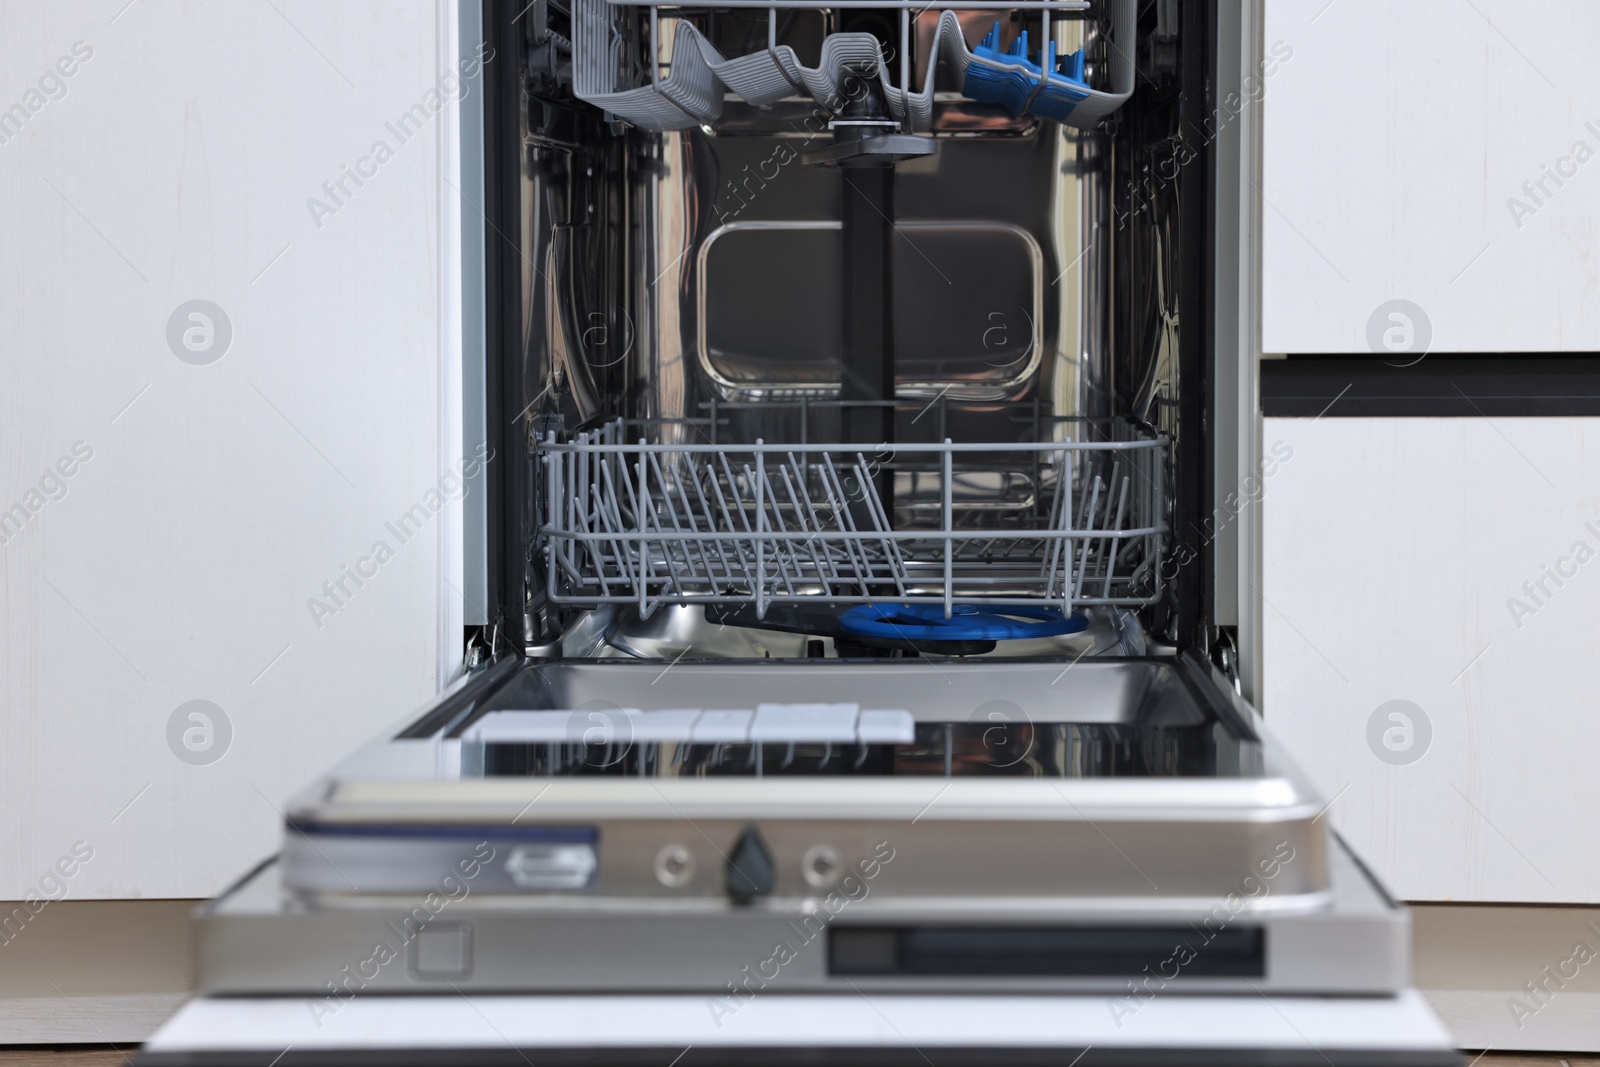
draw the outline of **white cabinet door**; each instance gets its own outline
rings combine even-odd
[[[1600,456],[1600,418],[1338,418],[1265,420],[1265,440],[1293,450],[1271,479],[1264,499],[1265,689],[1262,709],[1272,727],[1330,800],[1332,821],[1400,898],[1419,901],[1600,902],[1600,853],[1587,845],[1600,836],[1600,701],[1593,680],[1600,634],[1600,496],[1594,471]]]
[[[1370,351],[1369,325],[1390,326],[1386,304],[1403,299],[1421,310],[1411,328],[1431,333],[1429,348],[1443,352],[1600,350],[1600,256],[1596,255],[1596,220],[1600,215],[1600,80],[1594,50],[1600,38],[1600,3],[1576,0],[1268,0],[1264,40],[1293,50],[1265,79],[1262,184],[1263,350],[1270,353],[1354,353]]]
[[[0,811],[0,898],[209,896],[276,847],[281,798],[435,691],[458,645],[459,532],[459,358],[454,191],[449,188],[457,62],[453,3],[88,1],[0,6],[0,347]]]

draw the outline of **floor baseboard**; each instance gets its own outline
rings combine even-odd
[[[75,994],[40,997],[0,997],[0,1044],[98,1044],[137,1045],[146,1039],[180,1006],[192,996],[187,992],[164,993]]]
[[[1534,1052],[1600,1052],[1600,993],[1561,993],[1549,1000],[1534,1015],[1518,1018],[1507,1005],[1512,998],[1506,990],[1422,990],[1459,1048],[1511,1050]]]

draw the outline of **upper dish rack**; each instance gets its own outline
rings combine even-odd
[[[771,604],[921,603],[954,605],[1059,605],[1065,613],[1086,605],[1140,606],[1156,601],[1161,588],[1166,439],[1121,422],[1105,440],[1009,443],[837,444],[627,444],[621,420],[563,441],[549,433],[534,446],[541,480],[539,541],[551,603],[575,605],[632,604],[646,617],[660,604],[751,604],[760,618]],[[879,487],[891,487],[889,508]]]
[[[575,95],[644,129],[669,130],[712,124],[720,116],[725,88],[760,108],[793,96],[809,96],[826,112],[843,106],[852,77],[876,77],[892,117],[913,133],[932,129],[935,74],[941,60],[954,72],[965,96],[1006,106],[1015,115],[1031,115],[1086,129],[1097,124],[1126,101],[1133,91],[1136,0],[1110,0],[1112,36],[1109,64],[1110,90],[1091,89],[1082,78],[1082,55],[1058,56],[1051,33],[1054,14],[1087,10],[1088,0],[1029,0],[1001,3],[990,0],[960,0],[818,3],[813,0],[735,0],[716,7],[765,8],[769,13],[767,49],[744,56],[726,59],[687,18],[677,20],[668,61],[651,63],[648,84],[625,85],[621,12],[637,6],[649,8],[649,57],[662,57],[660,15],[663,8],[681,11],[692,5],[646,0],[574,0],[573,66]],[[777,9],[797,7],[812,9],[863,7],[900,9],[899,77],[892,78],[875,36],[865,33],[834,33],[824,39],[817,68],[804,67],[790,46],[777,44]],[[1030,61],[1026,32],[1003,54],[996,33],[971,48],[954,11],[959,10],[1038,10],[1041,42],[1037,62]],[[942,11],[929,47],[922,89],[912,89],[911,44],[913,9]]]

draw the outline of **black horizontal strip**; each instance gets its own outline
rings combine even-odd
[[[1261,399],[1263,416],[1293,418],[1364,417],[1600,416],[1600,355],[1494,354],[1490,355],[1430,355],[1405,365],[1385,357],[1306,355],[1261,361]]]
[[[1156,977],[1162,986],[1182,975],[1214,977],[1265,977],[1265,936],[1261,927],[1226,927],[1226,920],[1220,928],[1208,924],[1177,926],[956,927],[932,925],[908,927],[835,927],[829,930],[828,974],[848,976],[995,977]]]

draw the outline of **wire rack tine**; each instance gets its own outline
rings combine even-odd
[[[695,567],[689,538],[661,542],[661,553],[673,587],[681,596],[683,591],[678,577],[679,563],[691,578],[699,578],[699,572]],[[656,453],[650,452],[644,454],[648,460],[648,470],[654,473],[656,482],[659,488],[660,507],[654,509],[653,516],[657,529],[664,529],[661,523],[661,512],[665,512],[674,533],[683,533],[672,499],[671,487],[667,484]]]
[[[1079,561],[1073,586],[1072,599],[1075,601],[1081,598],[1084,577],[1090,563],[1091,547],[1095,539],[1086,536],[1079,539]],[[1094,517],[1097,512],[1102,483],[1101,476],[1097,472],[1094,477],[1090,498],[1084,513],[1086,518],[1080,521],[1080,526],[1085,529],[1094,529]]]
[[[874,488],[864,455],[857,451],[856,475],[876,531],[885,532],[891,530],[891,523]],[[904,591],[903,578],[910,574],[896,539],[879,537],[885,552],[888,573],[894,577],[897,589]]]
[[[596,497],[596,514],[608,533],[620,534],[627,528],[620,511],[620,498],[615,492],[614,481],[626,479],[619,474],[614,480],[612,473],[613,465],[620,467],[620,456],[614,461],[608,457],[598,465],[604,483],[608,492],[603,493],[598,483],[594,490]],[[632,564],[628,543],[619,537],[610,539],[624,583],[635,586],[635,597],[639,582],[636,571]],[[592,547],[603,542],[590,542]],[[591,555],[596,549],[591,547]]]
[[[674,532],[698,534],[698,530],[694,527],[692,513],[680,515],[676,498],[680,488],[675,479],[668,479],[667,474],[670,463],[664,467],[661,461],[662,453],[651,451],[650,464],[659,492],[662,507],[666,512]],[[710,578],[713,572],[705,555],[705,543],[697,536],[682,539],[673,545],[674,552],[681,555],[684,567],[692,579]],[[697,553],[701,559],[698,567],[694,558]]]
[[[773,539],[772,544],[772,559],[775,569],[775,583],[781,583],[788,594],[795,592],[790,573],[795,561],[792,543],[786,539]],[[755,475],[763,491],[758,498],[762,500],[762,513],[764,518],[767,506],[771,505],[772,513],[771,529],[779,534],[788,532],[782,518],[781,512],[766,475],[765,466],[763,462],[758,465]],[[746,466],[747,477],[752,472]]]
[[[1044,596],[1047,600],[1057,599],[1056,590],[1057,575],[1063,554],[1067,555],[1069,562],[1071,553],[1070,522],[1073,473],[1071,463],[1071,454],[1064,449],[1059,454],[1060,470],[1057,475],[1055,500],[1052,506],[1050,529],[1062,531],[1062,536],[1052,540],[1048,560],[1040,575],[1047,580]]]
[[[944,611],[946,619],[953,615],[954,569],[953,465],[952,452],[948,446],[952,445],[951,439],[945,437],[944,442],[947,447],[941,455],[942,467],[941,489],[942,503],[942,523],[946,536],[944,540]]]
[[[1110,597],[1118,546],[1121,539],[1119,534],[1111,537],[1109,550],[1105,554],[1104,576],[1101,595],[1103,599]],[[1120,531],[1123,527],[1126,507],[1130,486],[1130,475],[1124,474],[1122,478],[1120,494],[1115,520],[1112,524],[1112,529]]]
[[[827,535],[830,531],[824,527],[823,523],[815,508],[810,493],[805,489],[809,482],[807,471],[821,484],[822,480],[808,458],[806,465],[802,466],[794,452],[789,453],[790,466],[793,470],[800,498],[803,503],[812,527],[819,535],[815,544],[820,548],[823,559],[827,561],[828,579],[836,581],[839,575],[835,553]]]
[[[718,477],[718,467],[708,464],[706,483],[714,494],[719,509],[723,516],[725,531],[735,533],[742,527],[745,534],[749,533],[748,520],[742,500],[738,495],[734,477],[725,455],[719,455],[722,477]],[[736,537],[732,541],[740,566],[738,581],[747,583],[753,568],[753,546],[749,537]],[[737,513],[740,522],[736,525],[733,517]],[[730,496],[734,499],[730,509]]]
[[[682,596],[682,588],[671,559],[666,557],[665,543],[663,539],[650,539],[649,534],[655,518],[654,529],[661,530],[659,519],[651,504],[648,455],[645,449],[646,441],[641,438],[636,460],[636,472],[638,487],[634,505],[635,524],[638,531],[639,561],[645,579],[640,588],[640,615],[648,618],[655,606],[650,600],[649,595],[656,568],[654,546],[661,545],[667,580],[677,594]]]
[[[684,453],[679,453],[678,458],[680,470],[678,474],[680,489],[685,479],[693,485],[708,532],[716,532],[717,524],[697,471]],[[724,541],[720,538],[713,538],[709,541],[717,553],[721,564],[723,581],[728,582],[733,581],[734,573],[732,566],[729,562]],[[687,497],[684,504],[688,507]]]
[[[764,618],[766,611],[765,540],[761,535],[765,530],[765,512],[763,499],[765,483],[765,452],[758,449],[756,453],[758,474],[755,484],[755,507],[757,524],[755,589],[757,617]],[[764,444],[761,438],[757,438],[756,445]]]
[[[791,502],[793,513],[803,529],[815,535],[818,531],[811,526],[807,512],[803,506],[788,467],[780,466],[779,471],[782,475],[787,494]],[[827,570],[817,552],[817,540],[814,536],[799,544],[809,554],[818,583],[822,586],[824,594],[831,594]],[[793,453],[789,457],[793,463]]]
[[[857,532],[853,516],[848,507],[848,497],[830,456],[824,453],[825,477],[824,485],[828,496],[829,506],[842,529],[848,532],[843,541],[856,573],[857,582],[863,599],[870,595],[867,579],[871,569],[866,544],[854,536]]]

